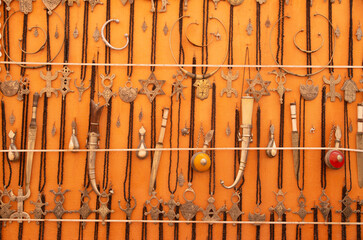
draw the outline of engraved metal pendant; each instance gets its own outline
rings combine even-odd
[[[158,220],[160,214],[164,214],[166,212],[159,210],[159,206],[163,201],[162,199],[158,199],[156,196],[156,192],[154,191],[153,190],[151,198],[145,202],[145,205],[150,205],[151,208],[150,211],[143,213],[146,215],[144,216],[150,215],[153,221],[154,220]],[[156,203],[154,204],[153,202],[154,202]],[[154,201],[152,200],[156,200]],[[156,224],[155,222],[154,224]]]
[[[98,26],[96,26],[95,30],[92,36],[95,42],[99,42],[98,41],[101,36],[101,34],[98,28]]]
[[[51,95],[53,92],[57,98],[58,95],[58,89],[52,88],[52,81],[56,80],[58,77],[58,71],[53,74],[55,75],[52,75],[51,71],[47,71],[45,76],[40,70],[40,77],[44,80],[46,81],[46,86],[40,92],[40,98],[45,93],[48,98],[52,96]]]
[[[9,118],[9,122],[11,126],[15,123],[15,119],[16,119],[13,113],[14,112],[12,112]]]
[[[349,206],[353,203],[357,201],[355,200],[353,200],[349,197],[348,192],[347,192],[342,200],[338,200],[344,205],[344,208],[341,210],[337,210],[336,213],[341,213],[345,216],[345,220],[349,222],[349,220],[350,216],[354,213],[359,213],[359,210],[354,210]]]
[[[116,93],[112,92],[113,79],[115,78],[115,74],[111,75],[112,76],[107,75],[105,76],[102,74],[100,74],[101,79],[102,81],[101,83],[104,89],[104,91],[100,93],[97,94],[105,99],[106,103],[105,105],[108,106],[109,104],[109,100],[117,95]],[[106,80],[110,82],[109,83],[107,86],[105,82]]]
[[[102,4],[104,3],[99,0],[85,0],[83,1],[88,1],[91,7],[91,10],[93,13],[94,7],[98,4],[104,5]]]
[[[13,200],[17,202],[17,211],[13,213],[10,215],[10,219],[18,219],[18,222],[21,223],[22,221],[22,219],[30,219],[30,218],[29,214],[24,211],[24,201],[29,198],[30,194],[30,190],[25,194],[27,195],[23,195],[23,189],[21,188],[18,189],[18,194],[17,196],[10,192],[10,195]],[[11,220],[10,223],[12,222]],[[30,222],[29,220],[28,222]]]
[[[234,6],[237,6],[243,3],[244,0],[228,0],[229,3]]]
[[[286,212],[290,212],[291,210],[289,207],[287,210],[284,204],[285,196],[286,193],[283,193],[281,189],[279,189],[279,190],[276,194],[274,191],[274,193],[276,196],[276,201],[278,202],[276,206],[275,207],[271,207],[268,209],[272,212],[274,211],[278,216],[277,222],[278,221],[282,221],[282,218],[283,214],[286,214]]]
[[[91,84],[88,85],[88,87],[84,87],[84,80],[81,80],[81,83],[78,87],[77,83],[77,79],[75,79],[74,82],[74,84],[77,89],[79,93],[79,96],[78,101],[80,102],[82,100],[82,96],[85,91],[89,89]]]
[[[258,71],[254,79],[247,79],[248,87],[246,91],[244,92],[247,94],[252,95],[256,102],[258,102],[261,98],[263,96],[269,96],[270,94],[268,90],[268,86],[269,86],[271,82],[269,81],[265,81],[263,80],[261,75]],[[256,86],[260,86],[260,90],[258,90],[257,91]]]
[[[157,80],[153,72],[152,72],[146,80],[139,80],[139,81],[142,86],[142,87],[139,92],[141,94],[143,94],[147,96],[150,102],[152,102],[158,94],[159,95],[165,95],[165,93],[162,89],[162,87],[166,81],[164,80]],[[152,86],[152,89],[150,89],[150,86]]]
[[[74,32],[73,30],[73,35],[74,39],[77,39],[79,35],[79,32],[77,27],[76,25]]]
[[[7,219],[11,218],[10,217],[15,211],[11,209],[11,205],[10,202],[15,200],[14,199],[11,195],[12,195],[12,190],[8,191],[6,187],[4,185],[4,191],[1,191],[0,189],[0,214],[1,218]],[[4,221],[2,226],[6,226],[6,221]],[[8,202],[4,202],[6,201],[7,198]]]
[[[193,86],[197,88],[196,97],[202,100],[204,100],[208,98],[209,94],[209,89],[213,88],[212,87],[211,83],[210,83],[209,79],[197,79],[193,85]]]
[[[48,204],[47,202],[43,203],[42,198],[41,192],[40,194],[39,192],[38,197],[36,202],[31,201],[29,202],[35,206],[34,210],[29,213],[32,214],[33,214],[35,219],[40,219],[48,213],[44,210],[45,205],[46,206],[48,206]],[[39,221],[35,221],[37,222],[35,223],[39,225]]]
[[[18,0],[19,2],[19,10],[26,15],[32,12],[32,2],[36,0]]]
[[[141,128],[139,130],[139,141],[138,150],[136,152],[136,156],[140,159],[145,159],[148,155],[148,151],[145,149],[147,149],[145,141],[145,137],[146,131],[144,127],[142,125]]]
[[[236,89],[232,88],[232,81],[234,81],[238,79],[239,75],[239,71],[238,70],[234,76],[231,69],[229,69],[227,75],[222,71],[221,70],[221,75],[223,79],[227,81],[227,86],[221,90],[221,94],[219,95],[223,96],[224,92],[228,98],[232,97],[232,94],[234,94],[236,98],[238,95],[238,93]]]
[[[54,121],[53,126],[51,131],[51,135],[54,137],[56,133],[56,128],[55,123]]]
[[[64,195],[66,193],[70,191],[70,190],[67,189],[64,191],[63,192],[61,186],[58,186],[58,189],[56,193],[54,190],[50,190],[50,192],[54,194],[54,202],[56,205],[53,210],[46,210],[47,213],[53,213],[56,217],[58,219],[62,219],[62,216],[66,213],[73,213],[70,211],[68,211],[63,208],[63,204],[65,200]],[[58,227],[60,226],[60,222],[56,222],[58,223]]]
[[[288,89],[284,87],[285,84],[287,80],[286,77],[286,73],[280,69],[278,72],[275,70],[274,69],[271,73],[270,71],[269,74],[274,74],[276,75],[275,80],[278,85],[277,88],[272,88],[271,91],[273,91],[279,94],[280,100],[280,104],[284,103],[283,102],[283,97],[286,92],[289,92],[293,90],[289,89]]]
[[[339,28],[337,25],[335,32],[334,32],[337,38],[339,38],[341,33]]]
[[[221,0],[212,0],[214,4],[215,8],[215,10],[217,10],[218,4]]]
[[[326,99],[329,98],[330,98],[331,102],[335,102],[335,98],[337,97],[341,102],[342,100],[342,98],[340,94],[335,91],[335,86],[340,83],[341,79],[341,77],[339,74],[336,80],[331,72],[331,74],[328,81],[328,79],[324,76],[323,75],[323,79],[324,83],[330,86],[330,90],[327,94],[326,92]]]
[[[184,191],[183,196],[183,197],[186,202],[187,203],[181,204],[180,210],[183,217],[188,221],[192,220],[198,211],[199,209],[199,207],[192,202],[196,199],[196,195],[192,187],[191,188],[192,184],[190,181],[188,184],[188,188]],[[186,194],[189,192],[193,194],[193,198],[189,200],[187,199]]]
[[[64,66],[61,71],[58,71],[62,74],[61,79],[61,85],[59,89],[57,89],[61,92],[63,99],[64,99],[67,93],[68,94],[69,92],[73,92],[75,91],[71,90],[69,85],[70,83],[71,77],[70,79],[69,75],[74,72],[70,70],[68,66]]]
[[[82,205],[79,210],[73,211],[75,213],[79,213],[82,219],[87,219],[90,214],[94,212],[89,206],[90,197],[89,194],[92,190],[91,191],[87,191],[87,189],[85,189],[82,191],[78,190],[81,192],[81,203]],[[85,228],[86,224],[86,222],[82,222],[82,227]]]
[[[29,79],[26,77],[21,77],[19,81],[19,89],[17,95],[17,99],[20,101],[22,101],[24,97],[24,95],[28,95],[30,93],[29,86]]]
[[[51,15],[53,10],[60,4],[61,0],[42,0],[43,3],[48,10],[48,15]]]
[[[134,201],[134,205],[135,206],[131,207],[131,198],[130,200],[126,202],[126,207],[124,210],[121,206],[120,199],[118,202],[119,207],[124,213],[125,211],[126,217],[127,220],[131,220],[131,216],[133,211],[135,208],[137,204],[136,200],[134,196],[132,196],[132,197]],[[131,225],[131,222],[130,223]]]
[[[138,91],[138,88],[133,88],[132,82],[131,81],[129,77],[128,80],[123,88],[121,86],[119,89],[119,95],[122,101],[129,103],[134,101],[136,99]]]
[[[246,31],[249,36],[252,35],[253,27],[251,21],[251,19],[249,19],[249,22],[246,28]]]
[[[19,89],[19,82],[15,80],[12,80],[12,77],[8,71],[5,76],[4,82],[1,82],[0,89],[3,95],[9,97],[11,97],[17,94]]]
[[[249,213],[248,217],[249,221],[256,222],[261,222],[265,221],[265,214],[261,214],[261,210],[259,206],[260,205],[257,205],[254,210],[254,213],[253,214]],[[261,224],[257,223],[254,223],[255,226],[259,226]]]
[[[227,126],[225,132],[227,136],[230,136],[231,132],[231,129],[229,125],[229,123],[228,121]]]
[[[306,81],[306,85],[301,84],[299,90],[300,88],[300,93],[303,98],[308,101],[312,100],[316,98],[319,92],[319,87],[318,85],[314,86],[313,84],[313,80],[310,78],[309,77]]]
[[[306,201],[305,196],[304,196],[302,191],[300,191],[300,196],[299,194],[298,200],[299,210],[296,212],[292,212],[295,214],[299,215],[299,216],[301,219],[301,221],[304,221],[304,219],[307,214],[311,214],[313,212],[309,211],[308,211],[304,208],[306,208],[306,204],[305,206]]]
[[[227,209],[225,205],[220,208],[219,207],[218,211],[214,204],[215,200],[211,195],[208,200],[208,205],[205,210],[202,208],[198,209],[203,213],[204,217],[201,219],[204,221],[220,221],[221,219],[219,215],[221,213],[226,211]],[[208,223],[211,225],[214,223]]]
[[[355,82],[351,79],[349,79],[345,81],[341,89],[342,90],[344,91],[344,100],[349,103],[351,103],[355,101],[356,99],[356,92],[360,91],[357,86]]]
[[[185,182],[185,179],[183,174],[182,171],[181,171],[178,176],[178,183],[180,187],[183,187]]]
[[[143,21],[142,28],[143,32],[145,32],[146,31],[148,26],[147,25],[144,17],[144,23]]]
[[[182,84],[183,79],[184,80],[187,79],[187,76],[180,71],[179,69],[177,72],[177,74],[174,74],[173,77],[175,80],[173,84],[172,84],[174,88],[173,87],[173,91],[171,95],[172,98],[175,94],[176,96],[176,101],[179,101],[180,96],[184,98],[182,99],[185,99],[185,96],[183,94],[183,89],[187,87]]]
[[[358,41],[360,41],[362,37],[362,30],[359,22],[358,28],[355,35],[356,35]]]
[[[268,28],[270,28],[271,24],[269,17],[267,17],[267,19],[265,23],[265,27]]]
[[[14,161],[19,160],[20,154],[21,153],[17,152],[17,148],[15,144],[15,142],[16,132],[14,132],[11,130],[10,130],[8,135],[10,139],[10,143],[9,147],[8,158],[10,161]]]
[[[58,28],[56,25],[56,30],[54,36],[57,40],[59,37]]]
[[[116,123],[116,127],[119,128],[120,128],[121,124],[120,120],[120,116],[118,116]]]
[[[241,211],[238,205],[240,201],[240,197],[238,193],[239,192],[234,192],[231,198],[232,206],[227,212],[231,217],[232,221],[237,221],[240,216],[244,214],[245,213]],[[233,223],[234,226],[237,224]],[[236,198],[238,200],[233,200]]]
[[[165,36],[166,36],[169,30],[167,25],[165,21],[165,24],[163,30]]]
[[[72,133],[69,144],[69,148],[73,153],[78,152],[76,151],[80,149],[80,147],[79,142],[77,136],[77,125],[75,120],[73,120],[72,123]]]
[[[187,127],[187,123],[185,121],[185,127],[181,129],[181,132],[182,136],[185,136],[189,134],[190,130],[191,129]]]
[[[100,207],[96,210],[93,212],[98,212],[102,219],[102,225],[105,225],[105,220],[108,214],[112,213],[115,211],[108,209],[108,207],[109,197],[113,194],[113,190],[111,188],[108,194],[105,191],[100,194],[102,195],[98,196],[98,198],[100,203]],[[102,199],[107,199],[104,201],[102,201]]]
[[[321,194],[319,198],[319,203],[320,207],[318,206],[314,206],[317,207],[323,216],[323,217],[326,223],[328,221],[328,217],[330,212],[333,207],[331,206],[330,205],[329,198],[326,194],[324,189],[323,189]]]
[[[164,213],[164,217],[166,217],[170,220],[180,219],[179,218],[179,214],[176,214],[175,210],[176,206],[180,206],[180,203],[175,201],[174,198],[174,194],[171,194],[170,196],[170,200],[164,204],[168,206],[169,209],[168,212]],[[174,224],[171,222],[169,222],[169,226],[173,226]]]

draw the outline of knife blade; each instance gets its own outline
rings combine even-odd
[[[296,103],[291,103],[290,105],[292,124],[292,147],[295,148],[299,147],[299,136],[297,128],[296,115]],[[298,181],[300,176],[300,174],[299,176],[300,158],[300,151],[297,149],[293,149],[293,153],[294,169],[295,176]]]
[[[356,144],[357,149],[362,150],[363,150],[363,104],[361,103],[357,105],[358,125],[356,137]],[[361,189],[363,186],[363,153],[361,152],[357,152],[357,162],[358,180],[358,184]]]

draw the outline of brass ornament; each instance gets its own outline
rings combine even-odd
[[[220,221],[221,219],[219,215],[221,213],[226,211],[227,209],[225,205],[220,208],[219,207],[218,211],[214,204],[215,200],[213,197],[214,196],[210,196],[208,200],[208,205],[205,210],[202,208],[198,209],[203,213],[204,217],[203,216],[202,221]],[[211,225],[214,223],[208,223]]]
[[[275,207],[271,207],[268,209],[272,212],[275,212],[278,216],[277,222],[278,221],[282,221],[282,216],[288,212],[292,211],[291,210],[290,208],[287,209],[284,204],[285,196],[286,193],[282,193],[284,192],[280,189],[279,190],[277,193],[275,191],[274,193],[276,196],[277,205]]]
[[[239,75],[239,71],[238,70],[234,76],[231,69],[229,69],[227,75],[222,71],[221,70],[221,75],[223,79],[227,81],[227,86],[221,90],[221,98],[225,92],[228,98],[232,97],[232,94],[234,94],[236,98],[238,95],[238,93],[236,89],[232,88],[232,81],[234,81],[238,79]]]
[[[124,87],[122,88],[121,86],[118,93],[122,101],[129,103],[134,101],[136,99],[138,91],[138,88],[133,88],[133,85],[130,79],[129,77]]]
[[[261,75],[258,71],[254,79],[247,79],[248,87],[245,93],[251,95],[257,103],[261,98],[263,96],[269,96],[270,94],[268,90],[268,86],[270,85],[271,81],[265,81],[263,80]],[[258,90],[254,87],[258,86],[262,87]]]
[[[51,97],[51,94],[54,93],[57,98],[58,95],[58,89],[52,88],[52,81],[56,80],[58,77],[58,71],[53,74],[55,75],[52,75],[51,71],[47,71],[45,76],[40,70],[40,77],[44,80],[46,81],[46,86],[40,92],[40,96],[41,98],[43,94],[46,93],[46,97]]]
[[[326,223],[328,221],[328,217],[330,212],[333,207],[331,206],[330,205],[330,200],[326,193],[324,189],[322,189],[322,192],[319,198],[319,203],[320,207],[318,206],[314,206],[317,207],[323,216],[323,217]]]
[[[87,219],[90,214],[94,212],[89,206],[90,197],[89,194],[92,190],[91,191],[87,191],[86,187],[83,191],[79,190],[81,193],[81,204],[82,204],[79,210],[73,211],[71,212],[78,213],[79,213],[82,219]],[[86,222],[82,222],[82,224],[83,230],[86,226]]]
[[[68,211],[64,209],[63,204],[65,200],[64,195],[66,193],[70,191],[70,190],[67,189],[64,191],[63,192],[61,186],[58,186],[58,189],[56,193],[53,189],[49,191],[54,194],[54,201],[56,205],[53,210],[46,210],[47,213],[53,213],[56,217],[58,219],[62,219],[62,216],[66,213],[73,213],[70,211]],[[61,222],[57,222],[59,228]]]
[[[90,88],[91,84],[88,85],[88,87],[84,87],[84,80],[81,80],[81,83],[78,87],[77,82],[77,78],[75,78],[74,83],[74,84],[77,89],[79,93],[79,96],[78,101],[80,102],[82,100],[82,96],[84,92]]]
[[[183,137],[184,136],[189,135],[190,131],[190,128],[187,127],[187,122],[185,122],[185,124],[184,128],[181,129],[181,133]]]
[[[349,197],[348,192],[347,192],[342,200],[339,200],[344,206],[342,210],[337,210],[336,213],[340,213],[344,215],[345,216],[345,220],[349,222],[349,220],[350,216],[354,213],[359,213],[359,210],[354,210],[349,206],[353,203],[357,201],[355,200],[353,200]]]
[[[341,102],[342,100],[342,98],[340,94],[335,91],[335,86],[340,83],[341,79],[341,77],[339,74],[336,80],[332,72],[328,80],[324,75],[323,78],[324,83],[330,86],[330,90],[327,94],[326,92],[326,99],[329,98],[330,98],[331,102],[335,102],[335,98],[337,97]]]
[[[91,10],[93,13],[94,7],[98,4],[104,5],[102,4],[104,3],[99,0],[85,0],[83,1],[88,1],[91,7]]]
[[[22,101],[24,97],[24,95],[28,95],[30,93],[29,86],[29,79],[26,77],[21,77],[19,81],[19,89],[17,95],[17,100]]]
[[[4,82],[1,82],[0,89],[3,95],[9,97],[11,97],[17,94],[19,89],[19,82],[15,80],[12,80],[12,77],[9,72],[7,72],[4,79]]]
[[[124,213],[125,211],[126,217],[127,220],[131,220],[131,216],[133,211],[135,208],[137,204],[136,200],[134,196],[132,196],[132,197],[134,201],[134,205],[135,206],[131,207],[131,199],[128,199],[130,200],[126,202],[126,207],[124,210],[121,206],[121,203],[119,199],[118,203],[119,207]],[[131,222],[130,223],[131,225]]]
[[[162,5],[160,10],[157,12],[166,12],[167,8],[167,5],[171,3],[168,2],[168,0],[161,0]],[[158,1],[159,0],[151,0],[151,7],[150,12],[154,12],[156,11],[155,6],[155,5],[154,1]]]
[[[98,197],[98,199],[100,203],[100,207],[96,210],[94,210],[95,213],[99,213],[102,219],[102,225],[105,225],[105,220],[108,214],[110,214],[114,212],[114,210],[112,210],[108,209],[108,205],[107,207],[109,201],[109,197],[113,194],[113,190],[111,189],[110,188],[108,195],[104,190]],[[107,199],[104,201],[102,201],[102,199]]]
[[[178,69],[177,74],[174,74],[173,77],[175,80],[173,84],[172,84],[174,88],[173,87],[173,91],[171,95],[172,98],[175,94],[176,96],[176,101],[179,101],[180,97],[181,96],[184,100],[185,98],[185,97],[183,93],[183,89],[187,87],[182,84],[183,79],[184,80],[187,79],[187,76],[184,74],[179,70]]]
[[[10,215],[10,219],[18,219],[18,223],[22,223],[22,219],[30,219],[30,218],[29,214],[24,211],[24,201],[29,198],[30,194],[30,190],[28,191],[27,191],[26,195],[23,195],[23,189],[21,188],[18,189],[18,194],[17,196],[10,192],[10,195],[13,200],[17,202],[17,211],[13,213]],[[9,222],[11,223],[12,221],[10,220]],[[30,223],[30,221],[27,222]]]
[[[73,92],[75,91],[71,90],[69,85],[70,83],[71,77],[70,79],[69,75],[74,72],[72,71],[71,71],[69,67],[65,65],[62,69],[63,70],[59,71],[62,75],[60,78],[61,80],[61,85],[59,89],[57,89],[61,92],[63,99],[64,99],[67,93],[68,94],[69,92]]]
[[[14,132],[11,130],[10,130],[8,135],[10,139],[10,143],[9,147],[8,158],[10,161],[15,161],[19,160],[20,156],[20,154],[21,153],[17,152],[17,148],[15,144],[15,142],[16,132]]]
[[[306,85],[300,84],[300,88],[299,88],[301,96],[307,101],[308,101],[312,100],[316,98],[319,92],[319,87],[318,85],[314,86],[313,80],[310,78],[309,77],[306,81]]]
[[[180,203],[175,201],[174,198],[175,197],[174,194],[171,194],[170,196],[170,200],[164,204],[168,206],[169,210],[165,213],[164,212],[164,217],[166,217],[170,220],[180,219],[179,218],[179,214],[176,214],[175,209],[178,206],[180,206]],[[171,222],[169,222],[169,226],[173,226],[174,224]]]
[[[304,196],[302,191],[300,191],[300,196],[299,194],[298,200],[299,210],[296,212],[292,212],[295,214],[299,215],[299,216],[301,219],[301,221],[304,221],[304,219],[307,214],[311,214],[313,212],[309,211],[308,211],[304,208],[306,208],[306,200],[305,196]]]
[[[105,45],[114,50],[118,50],[119,51],[124,49],[128,46],[129,42],[129,36],[126,32],[124,35],[124,36],[126,39],[126,44],[124,46],[120,47],[115,47],[110,44],[109,39],[108,41],[104,35],[104,31],[107,25],[108,24],[112,22],[120,23],[119,19],[108,19],[103,25],[101,29],[101,38]]]
[[[151,208],[150,211],[143,213],[146,215],[144,216],[150,215],[153,221],[158,220],[159,220],[159,216],[160,214],[164,214],[166,212],[159,210],[159,206],[163,201],[162,199],[158,199],[156,196],[156,192],[154,191],[153,190],[151,198],[145,202],[145,205],[150,205]],[[155,204],[153,203],[154,201],[155,203]],[[154,224],[156,224],[155,222]]]
[[[199,207],[193,203],[196,197],[196,195],[192,187],[191,188],[192,184],[190,181],[188,184],[188,188],[184,191],[183,196],[183,197],[186,202],[183,204],[181,204],[180,211],[183,217],[188,221],[192,220],[195,216],[197,213],[199,209]],[[193,198],[189,200],[186,198],[186,194],[189,192],[193,194]],[[187,224],[189,224],[188,222]]]
[[[200,79],[196,80],[193,86],[197,88],[196,97],[202,100],[204,100],[208,98],[209,94],[209,89],[213,88],[212,87],[211,83],[210,83],[209,79]]]
[[[256,222],[261,222],[265,221],[265,214],[261,214],[261,210],[259,206],[260,205],[257,205],[254,210],[254,213],[249,213],[248,217],[249,221]],[[258,223],[253,223],[253,225],[257,226],[261,225]]]
[[[139,94],[143,94],[146,95],[150,102],[154,102],[153,101],[157,95],[165,95],[165,93],[162,89],[162,87],[166,81],[164,80],[157,80],[153,72],[152,72],[146,80],[139,80],[139,81],[142,86],[142,87],[139,92]],[[149,85],[153,85],[153,89],[151,90],[150,91]]]
[[[109,104],[109,100],[113,97],[117,96],[117,93],[112,92],[113,80],[115,78],[115,74],[103,76],[105,75],[101,74],[100,75],[102,81],[101,83],[105,91],[98,93],[99,96],[104,98],[106,102],[106,104],[104,105],[108,106]],[[105,82],[107,79],[109,82],[109,84],[107,86]]]
[[[36,202],[31,201],[29,202],[35,206],[34,210],[29,213],[32,214],[33,214],[35,219],[40,219],[48,213],[44,210],[45,205],[46,206],[48,206],[48,204],[47,202],[43,203],[42,198],[41,192],[40,194],[39,192],[38,197]],[[40,222],[38,221],[36,221],[36,223],[38,226]]]
[[[270,74],[274,74],[276,75],[275,80],[278,85],[276,88],[272,88],[271,91],[273,91],[279,94],[280,100],[280,104],[284,103],[283,102],[283,97],[286,92],[289,92],[293,90],[286,88],[284,86],[287,80],[286,77],[286,73],[280,69],[279,70],[279,71],[274,70],[271,72],[268,73]]]
[[[240,197],[238,192],[234,192],[231,198],[232,206],[228,211],[226,211],[231,217],[232,221],[237,221],[240,216],[244,214],[245,213],[241,211],[238,205],[240,201]],[[235,202],[234,198],[238,198],[237,199]],[[233,223],[234,226],[237,224]]]
[[[356,92],[362,91],[357,87],[357,86],[355,82],[351,79],[349,79],[345,81],[341,89],[342,90],[344,91],[344,100],[349,103],[351,103],[355,101],[356,99]]]
[[[0,214],[1,218],[8,219],[10,218],[11,214],[13,214],[15,211],[11,209],[11,205],[10,202],[15,200],[14,199],[12,196],[12,190],[8,191],[6,187],[4,185],[4,189],[2,192],[0,189]],[[3,224],[4,228],[6,225],[6,221],[4,221]],[[4,199],[8,199],[8,202],[4,202],[7,201]]]
[[[52,12],[61,2],[61,0],[42,0],[43,3],[48,10],[48,15],[50,15],[54,12]]]

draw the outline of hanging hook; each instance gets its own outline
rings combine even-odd
[[[113,47],[106,39],[104,35],[104,30],[107,24],[111,22],[114,22],[119,23],[119,19],[111,19],[107,21],[106,21],[102,27],[101,30],[101,37],[104,43],[110,48],[114,50],[122,50],[126,48],[128,46],[129,42],[129,36],[126,32],[124,35],[126,39],[126,43],[123,47],[119,48]]]

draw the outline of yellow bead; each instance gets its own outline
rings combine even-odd
[[[203,172],[208,170],[209,169],[211,164],[211,160],[209,156],[205,153],[201,152],[194,154],[191,160],[192,165],[193,169],[199,172]]]

